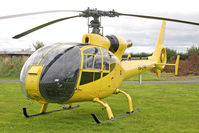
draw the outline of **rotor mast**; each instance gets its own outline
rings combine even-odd
[[[100,34],[100,28],[104,28],[102,27],[101,26],[101,21],[99,20],[99,16],[96,16],[92,18],[94,19],[90,21],[90,24],[88,24],[88,28],[92,28],[92,33],[99,34]]]
[[[101,28],[102,30],[102,35],[103,33],[103,27],[101,25],[101,16],[105,16],[112,17],[118,16],[114,10],[112,11],[105,11],[97,10],[96,8],[94,9],[89,9],[88,7],[88,9],[79,15],[82,17],[87,17],[88,19],[88,29],[91,28],[92,28],[92,32],[90,33],[93,33],[101,35],[100,30]],[[91,17],[94,19],[89,22],[89,17]]]

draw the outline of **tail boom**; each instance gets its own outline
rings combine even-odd
[[[159,78],[160,72],[165,66],[164,64],[166,64],[167,58],[166,50],[163,45],[166,23],[165,21],[162,21],[162,23],[158,39],[155,49],[155,50],[152,56],[149,56],[147,60],[130,60],[124,61],[121,63],[123,68],[125,72],[124,80],[129,78],[133,76],[143,72],[151,69],[155,69],[155,71]],[[160,64],[162,65],[159,65]]]

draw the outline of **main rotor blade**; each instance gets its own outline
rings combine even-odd
[[[161,17],[149,16],[143,15],[131,14],[127,14],[115,12],[118,14],[116,15],[123,16],[128,16],[137,17],[150,19],[163,20],[169,21],[182,23],[195,25],[199,25],[199,23],[188,21],[181,20],[168,18]]]
[[[51,21],[43,24],[31,29],[17,35],[12,38],[16,39],[20,38],[35,31],[50,25],[61,21],[73,18],[80,17],[79,15],[75,16],[74,16],[62,18]]]
[[[6,19],[18,17],[21,17],[33,15],[44,14],[51,13],[66,12],[82,12],[84,11],[72,10],[53,10],[49,11],[44,11],[36,12],[26,13],[11,15],[5,16],[1,16],[0,19]]]

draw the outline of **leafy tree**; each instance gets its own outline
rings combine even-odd
[[[188,55],[192,55],[190,54],[194,53],[199,55],[199,47],[192,46],[191,48],[187,49],[187,50]]]
[[[179,56],[180,54],[180,60],[184,60],[188,59],[188,55],[189,57],[188,53],[178,53]]]
[[[38,41],[34,44],[33,45],[35,49],[36,50],[44,46],[44,43],[42,42]]]
[[[169,59],[173,56],[175,56],[176,58],[177,54],[176,50],[170,49],[171,48],[166,48],[167,55],[167,59],[169,63],[171,60]]]

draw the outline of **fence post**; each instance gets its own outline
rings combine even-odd
[[[139,84],[142,84],[142,74],[140,72],[139,77]]]

